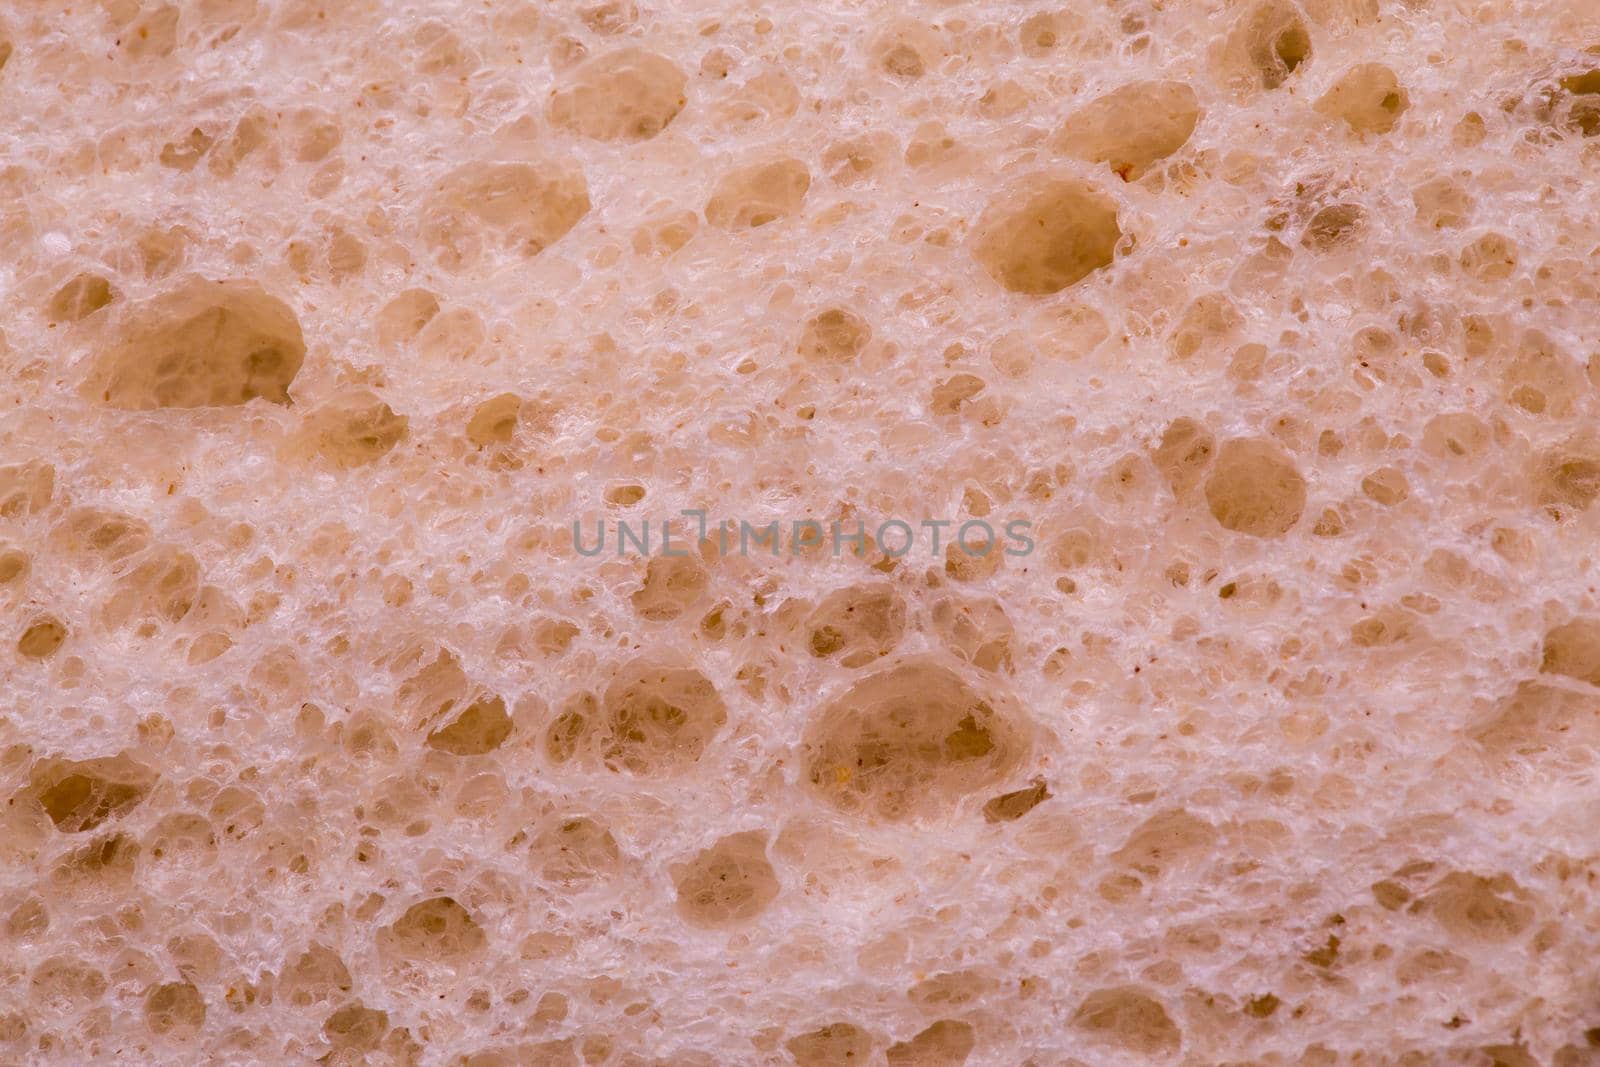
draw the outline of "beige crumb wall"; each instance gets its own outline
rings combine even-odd
[[[0,13],[0,1063],[1116,1067],[1152,1064],[1585,1066],[1600,1063],[1600,610],[1595,553],[1600,526],[1600,7],[1588,0],[1075,0],[950,3],[645,0],[12,0]],[[1029,521],[1029,555],[865,546],[648,558],[575,552],[571,524],[656,523],[687,508],[737,522]]]

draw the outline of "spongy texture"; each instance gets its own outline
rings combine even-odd
[[[831,1066],[1590,1065],[1600,1062],[1600,605],[1594,554],[1600,531],[1600,7],[1591,0],[786,0],[24,0],[0,6],[0,1063]],[[1033,553],[803,544],[791,523],[968,522],[1030,522]],[[783,530],[779,551],[584,554],[572,531],[675,517],[680,546],[694,541],[686,510]]]

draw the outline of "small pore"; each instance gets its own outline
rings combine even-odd
[[[1072,1018],[1072,1025],[1079,1030],[1128,1052],[1150,1057],[1170,1055],[1178,1051],[1181,1041],[1181,1032],[1162,1004],[1143,990],[1133,987],[1119,987],[1091,992],[1080,1004]]]
[[[726,705],[707,676],[692,668],[637,660],[622,669],[605,692],[594,743],[601,761],[608,769],[635,775],[654,775],[674,772],[697,762],[727,721]],[[573,738],[575,747],[584,738]]]
[[[1127,84],[1092,101],[1072,116],[1056,137],[1056,147],[1070,155],[1095,163],[1106,163],[1124,181],[1136,181],[1159,162],[1179,151],[1190,140],[1202,113],[1193,87],[1178,81],[1140,81]]]
[[[1469,735],[1495,763],[1523,760],[1558,764],[1566,760],[1590,761],[1594,747],[1600,746],[1600,717],[1596,716],[1593,698],[1575,687],[1560,687],[1529,681],[1521,683],[1495,706],[1486,720],[1473,726]],[[1567,645],[1546,649],[1547,662],[1553,653],[1561,658],[1546,673],[1591,672],[1584,680],[1594,676],[1590,658],[1595,652],[1576,643],[1584,636],[1570,631],[1555,636]]]
[[[1203,493],[1211,514],[1224,529],[1260,538],[1282,537],[1294,527],[1303,513],[1307,495],[1306,483],[1291,458],[1272,442],[1258,438],[1238,438],[1222,442]]]
[[[647,565],[643,585],[629,597],[634,610],[641,618],[651,621],[666,621],[679,617],[699,600],[709,584],[710,575],[699,559],[692,555],[675,555],[651,558]]]
[[[622,856],[617,841],[609,829],[594,818],[580,816],[562,819],[547,828],[536,837],[531,848],[531,854],[539,858],[541,875],[548,881],[569,890],[581,889],[615,876],[621,870]]]
[[[1284,77],[1295,72],[1311,56],[1312,50],[1310,38],[1303,23],[1297,22],[1284,28],[1273,38],[1271,52],[1277,68],[1281,68]]]
[[[511,734],[513,725],[502,699],[497,696],[477,700],[469,704],[451,721],[428,735],[427,743],[430,748],[458,756],[484,755],[500,747]]]
[[[206,1006],[198,989],[191,982],[182,981],[161,984],[150,989],[145,997],[144,1010],[145,1020],[152,1032],[159,1035],[186,1036],[195,1034],[203,1027],[206,1016]]]
[[[976,1030],[969,1022],[941,1018],[906,1040],[894,1043],[888,1048],[886,1056],[889,1067],[957,1067],[966,1063],[976,1046]]]
[[[1366,209],[1357,204],[1337,204],[1321,209],[1312,216],[1302,236],[1301,245],[1315,252],[1328,253],[1352,244],[1359,236],[1365,227],[1368,216]]]
[[[75,323],[83,320],[109,305],[117,298],[117,293],[105,277],[92,273],[82,273],[73,278],[54,294],[47,307],[47,316],[51,322],[64,323]]]
[[[784,157],[772,161],[741,166],[725,174],[717,183],[704,208],[705,219],[711,225],[726,230],[754,229],[797,214],[802,207],[811,183],[810,170],[798,159]]]
[[[252,283],[196,281],[134,309],[125,336],[102,356],[84,388],[86,395],[111,407],[138,410],[242,405],[257,398],[278,404],[290,403],[288,389],[301,368],[307,350],[298,321],[289,307]]]
[[[1515,273],[1519,263],[1518,248],[1512,239],[1502,234],[1489,232],[1463,248],[1458,258],[1462,271],[1470,277],[1481,282],[1503,282]]]
[[[64,623],[53,616],[41,616],[33,621],[22,633],[17,642],[17,650],[24,658],[38,660],[48,659],[57,652],[67,637],[67,629]]]
[[[512,393],[502,393],[479,404],[474,410],[467,425],[467,436],[472,443],[482,448],[511,442],[516,432],[523,403],[520,397]]]
[[[304,433],[311,450],[336,468],[348,470],[368,465],[382,458],[406,437],[409,421],[406,416],[397,414],[386,402],[368,390],[356,390],[333,399],[319,407],[307,417]]]
[[[877,37],[871,49],[877,68],[892,78],[909,82],[923,77],[930,69],[941,50],[935,35],[925,26],[907,20],[891,26]]]
[[[866,320],[854,312],[841,307],[831,307],[815,313],[805,321],[798,344],[799,355],[806,361],[827,364],[843,364],[855,360],[871,341],[872,331]]]
[[[1157,878],[1177,868],[1201,861],[1210,852],[1217,838],[1216,830],[1211,824],[1182,808],[1157,812],[1132,832],[1121,848],[1113,856],[1114,861],[1148,878]]]
[[[987,802],[982,809],[986,822],[994,823],[1014,821],[1021,818],[1051,796],[1046,783],[1041,779],[1029,787],[1000,795]]]
[[[1205,426],[1193,418],[1180,417],[1169,423],[1152,457],[1157,468],[1163,475],[1174,495],[1180,499],[1186,499],[1199,486],[1216,452],[1215,438]]]
[[[1583,616],[1551,628],[1544,637],[1540,670],[1545,673],[1568,677],[1593,685],[1600,686],[1600,618]]]
[[[1509,875],[1500,874],[1487,877],[1467,872],[1452,872],[1444,877],[1421,901],[1422,906],[1449,933],[1466,940],[1487,943],[1503,943],[1517,938],[1532,925],[1535,913],[1526,893]]]
[[[920,54],[909,45],[899,44],[888,50],[881,59],[881,65],[886,72],[896,77],[908,79],[914,79],[922,76],[927,68]]]
[[[1392,69],[1382,64],[1370,63],[1359,65],[1346,72],[1315,105],[1317,111],[1331,118],[1342,120],[1351,131],[1360,136],[1384,134],[1394,129],[1410,105],[1409,96]]]
[[[438,896],[410,906],[400,918],[382,932],[387,947],[404,958],[423,961],[446,962],[461,961],[477,955],[486,947],[487,939],[483,930],[467,909],[449,896]]]
[[[807,642],[812,655],[820,659],[833,659],[848,668],[856,669],[873,663],[894,649],[905,633],[907,611],[903,598],[887,583],[847,587],[828,594],[807,619]]]
[[[355,1002],[340,1008],[327,1017],[323,1025],[323,1034],[337,1050],[374,1050],[389,1029],[389,1017],[385,1011],[369,1008],[359,1002]]]
[[[636,504],[645,499],[647,491],[644,486],[634,483],[627,483],[607,488],[604,494],[604,498],[607,503],[621,507],[628,507]]]
[[[55,497],[56,470],[53,464],[35,460],[27,462],[0,467],[0,518],[16,519],[41,512]]]
[[[683,70],[665,56],[632,46],[591,58],[574,71],[570,83],[552,97],[548,112],[552,124],[596,140],[637,142],[653,138],[665,130],[686,104],[687,78]]]
[[[991,203],[979,225],[979,233],[973,253],[978,262],[997,283],[1010,292],[1029,295],[1052,295],[1111,265],[1122,236],[1116,202],[1095,187],[1073,179],[1034,178]]]
[[[763,912],[779,895],[780,885],[765,853],[766,834],[759,831],[747,831],[726,836],[673,870],[678,912],[691,924],[704,927],[723,927],[748,921]]]
[[[798,1035],[786,1042],[784,1046],[798,1067],[847,1067],[851,1065],[869,1063],[873,1045],[872,1036],[859,1026],[846,1022],[835,1022]]]
[[[1313,47],[1309,29],[1295,5],[1288,0],[1261,0],[1235,24],[1226,52],[1230,81],[1244,90],[1273,90],[1281,87],[1313,57]]]
[[[591,210],[587,177],[576,163],[566,158],[549,158],[535,162],[471,162],[460,167],[443,177],[425,209],[422,237],[444,268],[454,270],[473,264],[488,251],[497,250],[524,258],[536,257],[571,231]]]
[[[1431,418],[1424,428],[1422,439],[1423,450],[1433,456],[1444,460],[1472,459],[1482,455],[1490,443],[1491,429],[1477,416],[1465,411],[1442,413]]]
[[[28,792],[42,807],[56,828],[63,833],[78,833],[95,829],[110,820],[125,814],[142,803],[156,782],[156,774],[124,754],[78,761],[52,758],[36,764],[30,773]]]
[[[599,714],[598,700],[591,693],[579,693],[568,699],[545,731],[543,740],[544,750],[551,761],[557,764],[563,764],[573,760],[585,753],[594,733]]]
[[[415,288],[401,292],[376,313],[375,332],[380,346],[388,349],[412,342],[432,319],[440,313],[441,306],[437,297],[427,290]]]
[[[1568,97],[1567,126],[1587,138],[1600,136],[1600,68],[1561,78],[1558,84]]]
[[[967,795],[991,787],[1018,766],[1030,747],[1020,717],[1000,702],[979,694],[950,669],[920,658],[871,675],[822,707],[806,733],[804,771],[814,790],[841,810],[890,822],[945,814]]]
[[[1050,54],[1060,45],[1062,34],[1057,16],[1049,12],[1042,12],[1029,17],[1023,22],[1019,31],[1019,42],[1024,54],[1031,58],[1041,58]]]
[[[1600,495],[1600,440],[1591,434],[1581,433],[1546,449],[1534,458],[1531,481],[1539,502],[1558,518],[1568,517],[1587,509]]]

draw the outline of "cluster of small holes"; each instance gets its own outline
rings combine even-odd
[[[739,934],[850,880],[805,882],[760,831],[726,834],[653,863],[637,804],[737,766],[760,790],[856,826],[961,824],[1078,865],[1062,815],[1097,772],[1039,774],[1030,721],[1070,708],[1084,737],[1108,692],[1182,708],[1172,730],[1117,738],[1131,753],[1214,729],[1219,693],[1274,686],[1295,706],[1249,736],[1317,741],[1347,681],[1301,663],[1310,649],[1337,644],[1368,657],[1372,677],[1448,636],[1459,603],[1504,604],[1600,496],[1600,444],[1583,426],[1597,365],[1564,324],[1594,299],[1577,240],[1558,250],[1501,208],[1514,181],[1472,151],[1516,139],[1515,162],[1563,197],[1559,159],[1600,130],[1594,61],[1574,51],[1521,80],[1445,102],[1403,54],[1359,35],[1407,10],[1364,0],[1250,0],[1217,15],[1202,62],[1166,62],[1174,15],[1153,4],[888,17],[837,48],[854,81],[836,101],[798,49],[780,54],[781,20],[703,17],[686,52],[640,6],[621,0],[556,12],[521,3],[484,16],[498,40],[444,16],[384,30],[395,67],[361,84],[355,109],[228,96],[138,129],[98,130],[80,158],[106,175],[142,172],[188,199],[221,189],[237,205],[279,184],[309,205],[276,246],[248,226],[221,252],[198,213],[137,225],[116,249],[79,238],[18,290],[19,320],[82,363],[71,367],[17,329],[0,346],[17,383],[68,382],[134,458],[109,478],[71,454],[0,469],[0,575],[18,674],[77,716],[103,639],[220,672],[156,696],[128,683],[141,746],[103,756],[54,742],[18,759],[19,840],[72,840],[36,861],[45,883],[77,901],[200,870],[243,842],[262,871],[320,877],[314,829],[285,815],[236,741],[273,730],[258,708],[280,710],[319,795],[346,764],[361,801],[352,863],[377,871],[452,823],[505,821],[532,883],[566,903],[649,883],[682,924]],[[596,565],[576,590],[544,582],[581,465],[612,520],[689,505],[707,443],[744,450],[762,500],[797,498],[800,480],[838,477],[845,513],[892,506],[896,491],[869,490],[807,429],[891,409],[882,437],[850,437],[854,459],[927,454],[972,483],[962,513],[995,515],[1028,500],[1053,520],[1034,560],[946,544],[933,560],[895,560],[868,537],[844,569],[806,585],[711,552]],[[1588,688],[1600,684],[1592,604],[1542,605],[1514,677],[1447,727],[1497,777],[1583,772],[1597,743]],[[958,1063],[1010,1038],[971,1007],[1000,988],[989,974],[918,966],[914,1019],[828,1012],[752,1039],[796,1062]],[[271,978],[226,970],[220,949],[183,941],[135,986],[86,949],[29,961],[28,990],[54,1012],[85,1011],[122,982],[151,1036],[182,1043],[272,1000]],[[1303,1017],[1288,988],[1205,999],[1163,962],[1119,978],[1090,957],[1052,1016],[1083,1056],[1173,1057],[1218,1003],[1260,1022]],[[1431,922],[1454,947],[1403,951],[1391,968],[1403,985],[1464,971],[1471,945],[1515,946],[1540,935],[1541,886],[1488,868],[1396,873],[1373,886],[1378,907]],[[342,900],[404,985],[489,952],[506,887],[437,870]],[[273,962],[279,1001],[316,1007],[313,1040],[345,1059],[411,1047],[416,1020],[360,973],[362,950],[300,941]],[[1227,828],[1199,809],[1152,806],[1096,855],[1114,868],[1080,887],[1093,908],[1132,908],[1196,876],[1250,878],[1254,860],[1216,866]],[[228,3],[108,5],[114,60],[148,78],[166,59],[272,32],[307,35],[346,16],[301,4]],[[292,561],[277,524],[222,533],[184,485],[207,477],[200,441],[250,468],[265,455],[332,500],[318,568]],[[345,678],[302,702],[327,664],[403,660],[372,648],[365,594],[463,646],[490,611],[493,648],[385,701]],[[368,151],[420,121],[458,120],[487,100],[500,110],[470,151],[386,169],[383,196],[362,175]],[[763,296],[738,339],[699,339],[721,307],[694,277],[719,242],[735,242]],[[1421,562],[1428,591],[1400,577],[1381,534],[1461,499],[1494,508]],[[526,1002],[555,1025],[585,996],[649,1020],[662,1006],[599,977],[593,993],[463,989],[462,1011]],[[1452,146],[1380,196],[1317,153],[1400,154],[1435,127]],[[1111,426],[1096,408],[1126,370],[1184,398],[1138,427]],[[205,779],[168,775],[161,747],[192,728],[144,705],[205,703]],[[1278,160],[1244,149],[1237,108],[1315,138],[1311,152]],[[1308,603],[1320,568],[1350,604],[1290,636],[1269,632],[1282,606]],[[702,178],[617,195],[616,174],[702,153]],[[526,109],[488,75],[537,54],[549,75]],[[8,905],[8,936],[61,934],[54,900]],[[549,1056],[615,1063],[613,1038],[574,1030],[549,1042]],[[586,796],[526,816],[524,766]],[[37,76],[37,46],[8,26],[0,45],[4,79]],[[825,280],[763,257],[836,237]],[[895,101],[894,121],[857,112],[811,144],[806,123],[872,97]],[[1089,617],[1111,598],[1155,649],[1136,653]],[[581,275],[623,309],[605,333],[567,286]],[[51,212],[32,201],[0,224],[25,249]],[[984,335],[963,302],[1003,303],[1012,343]],[[1330,976],[1354,951],[1330,934],[1299,957]],[[714,367],[779,393],[733,409]],[[0,1040],[62,1042],[21,1015],[0,1017]],[[1237,247],[1207,228],[1236,205],[1254,197]],[[565,933],[540,932],[519,946],[528,960],[562,958]],[[1027,147],[990,166],[978,120]],[[1052,621],[1042,632],[1015,592],[1038,578]],[[706,406],[689,449],[657,421]],[[1338,760],[1359,763],[1386,740],[1336,734]],[[781,709],[796,737],[761,738],[752,709]],[[547,1047],[505,1042],[467,1062],[519,1062]],[[1210,242],[1221,268],[1188,275],[1184,251]],[[1417,277],[1397,277],[1390,250],[1414,239]],[[1238,621],[1261,629],[1224,636],[1194,598]],[[492,536],[447,560],[433,536]],[[1053,687],[1037,708],[1007,699],[1042,676]],[[393,530],[353,529],[345,505],[365,507]],[[1031,921],[1064,891],[1051,883],[1022,909]],[[1507,38],[1502,53],[1520,78],[1529,44]],[[436,506],[446,521],[425,536],[404,527]],[[528,506],[488,507],[494,478]],[[1190,676],[1167,645],[1213,657]],[[1534,308],[1549,313],[1549,336],[1520,330]],[[1168,234],[1150,215],[1195,204]],[[970,80],[985,47],[1008,66]],[[551,406],[549,384],[594,383]],[[1337,805],[1346,785],[1329,776],[1317,801]],[[128,470],[150,460],[149,500]]]

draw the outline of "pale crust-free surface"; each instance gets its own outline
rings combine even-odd
[[[1600,490],[1600,9],[1587,0],[1143,0],[941,4],[293,0],[22,0],[0,8],[0,1063],[745,1065],[1590,1064],[1600,1061],[1600,604],[1594,565]],[[679,514],[753,522],[1031,521],[1029,556],[829,551],[649,559],[577,553],[570,529]]]

